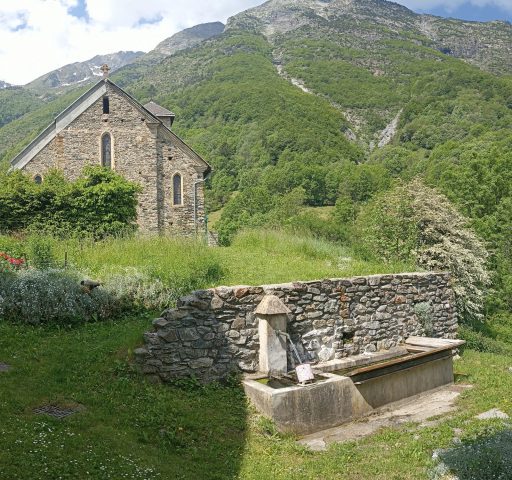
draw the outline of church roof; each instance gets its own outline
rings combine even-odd
[[[159,105],[152,101],[150,101],[150,102],[144,105],[144,108],[150,112],[152,114],[157,117],[164,117],[168,116],[171,117],[175,117],[174,113]]]
[[[165,126],[157,116],[109,79],[104,77],[56,117],[54,121],[20,153],[11,161],[11,169],[22,169],[47,145],[63,130],[97,101],[107,93],[107,85],[122,96],[136,108],[137,108],[146,119],[148,123],[160,124],[164,132],[175,145],[191,157],[195,159],[206,167],[204,173],[207,174],[211,169],[210,165],[173,132]],[[155,104],[153,104],[168,112],[168,115],[173,113]]]

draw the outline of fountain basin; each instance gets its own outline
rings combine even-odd
[[[382,406],[453,383],[453,350],[465,342],[456,340],[434,339],[422,337],[410,337],[402,347],[389,352],[383,352],[332,361],[315,366],[316,383],[303,386],[295,385],[276,388],[261,382],[267,375],[248,375],[243,382],[246,393],[259,412],[273,420],[281,431],[304,435],[337,426],[360,417],[370,414]]]

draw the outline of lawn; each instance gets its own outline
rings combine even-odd
[[[512,357],[466,351],[456,365],[461,380],[475,385],[460,398],[458,413],[436,426],[421,428],[409,424],[400,429],[388,429],[359,442],[332,446],[326,453],[312,453],[297,445],[292,437],[277,434],[271,423],[257,416],[247,403],[238,384],[200,388],[192,382],[177,386],[154,385],[147,382],[133,370],[130,353],[141,341],[141,335],[150,325],[150,315],[143,318],[87,325],[71,329],[46,329],[0,324],[0,361],[12,366],[11,371],[0,374],[0,475],[1,480],[28,479],[194,479],[386,479],[425,479],[434,465],[431,454],[438,449],[453,446],[454,428],[461,428],[461,439],[468,442],[477,437],[490,442],[504,427],[501,420],[479,421],[472,416],[492,408],[498,408],[512,416],[512,375],[509,370]],[[33,413],[34,408],[47,403],[80,408],[80,412],[61,420]],[[460,477],[464,479],[511,478],[492,476],[484,470],[479,477]]]
[[[159,312],[147,312],[124,319],[65,328],[15,325],[0,321],[0,362],[12,366],[8,372],[0,372],[0,480],[113,479],[308,479],[384,480],[388,479],[428,479],[436,463],[432,458],[434,450],[456,447],[446,453],[445,462],[453,466],[476,464],[477,474],[465,473],[461,480],[507,479],[511,476],[495,476],[499,468],[512,469],[509,437],[502,420],[480,421],[473,416],[494,407],[512,415],[512,356],[466,350],[456,365],[459,380],[475,385],[460,397],[458,412],[440,424],[422,428],[411,424],[398,429],[387,429],[359,442],[333,446],[325,453],[313,453],[296,444],[294,437],[278,434],[271,422],[258,416],[248,404],[236,379],[223,386],[200,387],[191,380],[174,386],[149,383],[134,370],[132,353],[142,342],[143,332],[151,328],[151,319]],[[276,232],[246,232],[229,248],[209,249],[197,243],[159,239],[118,239],[97,243],[51,240],[48,248],[37,247],[62,264],[66,251],[68,264],[100,279],[115,272],[128,274],[136,270],[184,289],[224,284],[259,284],[410,270],[413,266],[372,264],[354,258],[349,249],[310,238],[300,238]],[[477,336],[473,345],[492,349],[512,338],[507,320],[490,328],[494,339],[484,342]],[[32,411],[47,403],[79,410],[61,421]],[[464,448],[452,443],[457,428]],[[35,250],[27,245],[29,261]]]

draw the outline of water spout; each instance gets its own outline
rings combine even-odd
[[[297,349],[289,334],[278,330],[276,332],[278,336],[283,336],[289,340],[291,348],[298,361],[298,364],[295,369],[297,377],[299,383],[303,385],[310,381],[314,381],[315,379],[312,369],[310,364],[303,362]]]

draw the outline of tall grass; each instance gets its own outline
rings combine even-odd
[[[98,242],[77,239],[65,240],[51,239],[52,253],[58,267],[63,266],[66,257],[67,265],[101,281],[122,275],[143,275],[148,278],[161,281],[164,285],[180,293],[195,289],[219,285],[262,284],[280,283],[293,281],[408,271],[415,270],[414,265],[399,263],[393,265],[364,261],[354,257],[352,251],[346,246],[307,236],[301,236],[274,230],[249,230],[240,233],[229,247],[210,248],[198,241],[160,237],[113,238]],[[12,244],[5,240],[4,245]],[[21,251],[18,244],[16,250]]]

